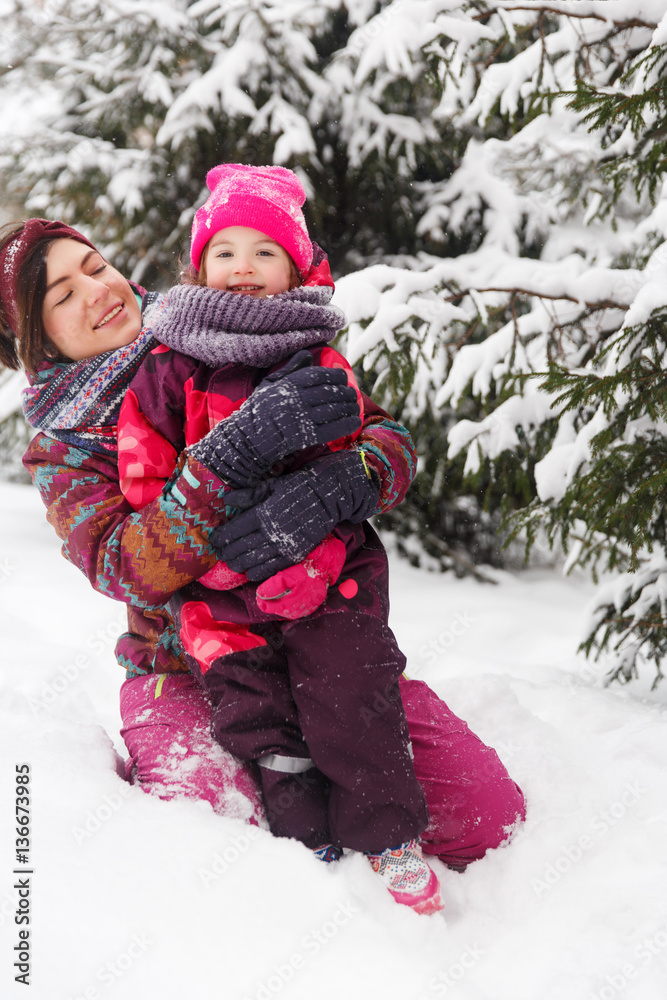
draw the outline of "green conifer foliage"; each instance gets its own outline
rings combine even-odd
[[[0,184],[31,213],[61,217],[85,230],[125,273],[154,288],[174,281],[176,261],[185,250],[193,212],[205,197],[204,174],[217,162],[281,163],[297,171],[308,189],[308,224],[328,251],[337,281],[336,298],[350,320],[338,344],[356,366],[364,387],[410,428],[419,449],[419,473],[405,504],[383,520],[404,553],[419,564],[469,573],[480,562],[501,563],[503,534],[566,551],[568,563],[615,575],[603,580],[584,646],[603,657],[612,675],[629,678],[644,659],[662,658],[663,589],[667,592],[663,514],[663,319],[667,306],[667,113],[667,33],[661,24],[667,1],[479,0],[148,0],[17,0],[0,40],[4,110],[29,93],[32,118],[0,128]]]
[[[529,548],[544,531],[551,545],[568,553],[568,567],[587,566],[597,573],[616,572],[602,584],[581,649],[605,663],[609,677],[630,681],[647,661],[654,665],[656,685],[663,675],[661,664],[667,652],[667,531],[665,513],[667,490],[667,287],[667,255],[661,231],[645,226],[644,238],[633,255],[615,264],[635,269],[644,284],[629,309],[614,322],[610,302],[593,304],[588,318],[607,315],[593,339],[581,339],[579,350],[572,351],[553,330],[548,342],[546,373],[533,373],[532,379],[550,399],[552,442],[560,435],[570,442],[565,466],[561,463],[561,486],[544,483],[533,502],[510,519],[513,538],[525,533]],[[597,216],[612,214],[631,189],[639,206],[646,196],[652,205],[659,204],[666,165],[667,89],[663,72],[667,58],[667,47],[663,45],[637,56],[618,78],[619,90],[609,94],[580,81],[570,107],[584,114],[587,127],[603,134],[600,175],[611,183],[612,197],[598,207]],[[538,449],[535,458],[549,462],[549,450]]]

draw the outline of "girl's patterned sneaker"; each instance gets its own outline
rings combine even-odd
[[[438,878],[423,858],[419,844],[413,840],[392,848],[388,848],[378,853],[366,852],[372,867],[384,881],[393,897],[400,903],[409,906],[420,914],[431,914],[443,909]]]
[[[342,854],[341,849],[330,843],[322,845],[318,848],[313,850],[313,852],[318,859],[326,863],[331,863],[339,860]]]

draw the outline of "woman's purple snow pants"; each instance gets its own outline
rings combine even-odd
[[[507,840],[513,828],[526,816],[523,797],[493,749],[488,747],[422,682],[403,677],[400,681],[400,691],[407,718],[414,755],[414,772],[426,795],[431,821],[421,837],[424,853],[436,856],[451,867],[462,868]],[[208,801],[216,812],[257,823],[263,814],[254,766],[241,764],[219,746],[211,735],[211,703],[195,678],[190,674],[146,675],[126,681],[121,688],[122,733],[130,755],[127,767],[128,776],[146,791],[167,799],[179,796]],[[385,708],[383,695],[379,695],[373,710],[379,712]]]
[[[209,802],[216,812],[256,824],[264,812],[260,794],[254,773],[219,746],[211,737],[211,705],[196,679],[189,673],[167,673],[141,676],[124,681],[120,693],[120,708],[123,725],[121,733],[130,755],[125,767],[127,779],[163,799],[170,799],[178,796]]]

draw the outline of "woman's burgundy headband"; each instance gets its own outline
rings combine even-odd
[[[0,251],[0,304],[6,320],[13,327],[17,322],[17,295],[18,279],[22,266],[35,245],[43,240],[66,238],[75,240],[95,249],[94,245],[78,231],[61,222],[34,218],[27,221],[14,237],[8,240]]]

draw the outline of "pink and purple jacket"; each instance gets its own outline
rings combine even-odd
[[[238,409],[269,371],[236,363],[214,368],[161,344],[148,355],[126,395],[118,421],[119,470],[121,486],[127,498],[139,508],[161,494],[180,452],[204,436],[216,423]],[[196,587],[180,592],[172,606],[178,608],[179,642],[205,672],[219,655],[264,644],[264,640],[251,626],[275,618],[257,596],[257,585],[244,581],[229,591],[207,589],[205,577]],[[380,486],[378,514],[402,500],[415,472],[415,453],[409,433],[362,393],[358,394],[364,422],[354,441],[343,439],[326,446],[306,449],[275,472],[291,471],[331,450],[352,446],[363,453],[367,465],[376,473]],[[323,610],[342,610],[357,597],[359,588],[386,574],[386,555],[369,525],[342,525],[332,533],[347,550],[339,584],[332,588]],[[310,348],[315,364],[345,369],[350,383],[357,386],[350,366],[341,354],[325,344]],[[370,613],[386,616],[385,602],[370,585],[365,600]]]

